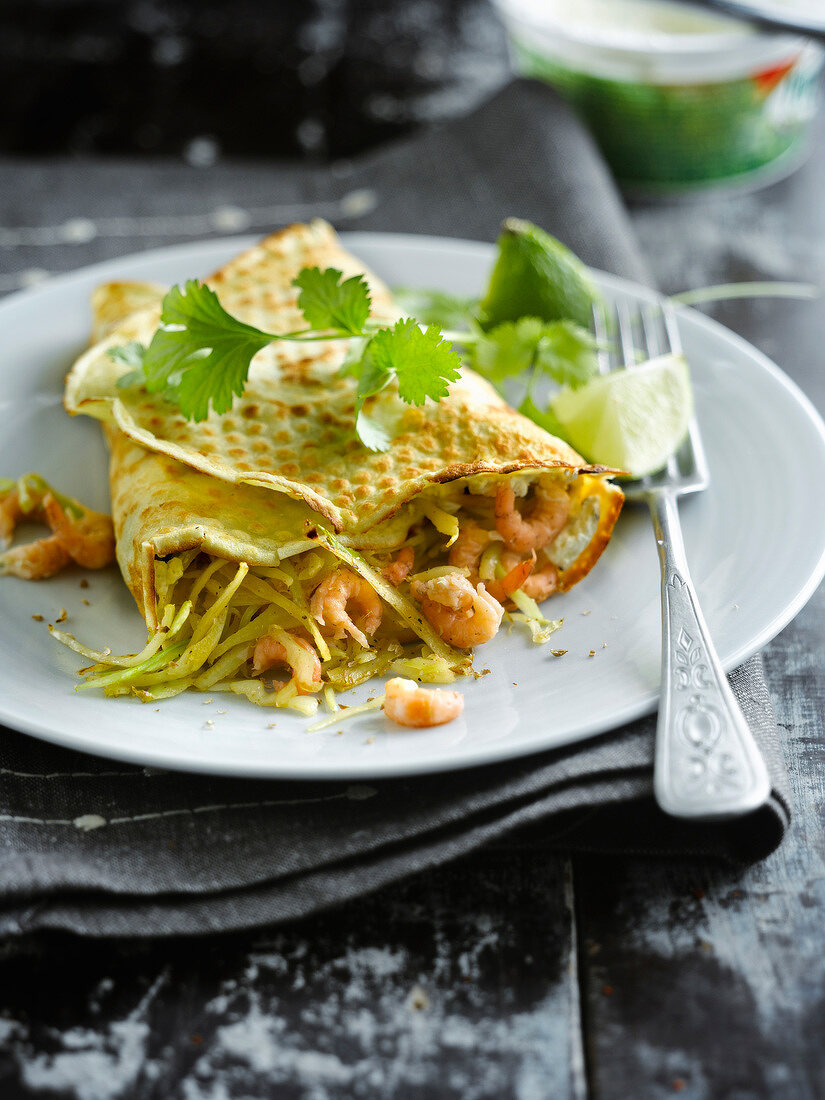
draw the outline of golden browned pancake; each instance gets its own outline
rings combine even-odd
[[[589,572],[609,538],[624,497],[602,469],[588,466],[575,451],[508,406],[486,381],[467,368],[442,401],[417,408],[402,404],[391,386],[370,401],[370,413],[388,427],[393,440],[387,453],[373,454],[354,433],[355,380],[338,374],[347,347],[344,341],[272,344],[254,357],[246,390],[229,412],[193,424],[161,396],[137,387],[118,389],[117,380],[128,368],[110,359],[108,350],[133,339],[148,344],[159,322],[161,289],[150,284],[112,283],[98,290],[93,303],[97,343],[76,362],[67,380],[65,402],[69,413],[86,413],[104,421],[111,450],[112,501],[121,569],[148,623],[155,625],[154,560],[197,547],[216,557],[266,565],[308,543],[306,531],[319,520],[339,533],[341,542],[356,549],[400,547],[426,501],[454,503],[467,486],[481,493],[505,475],[520,475],[522,483],[554,473],[570,484],[574,504],[568,548],[559,563],[562,590]],[[288,332],[305,326],[292,281],[304,266],[335,267],[347,276],[364,272],[371,288],[373,317],[390,321],[398,315],[387,287],[344,249],[330,225],[318,220],[287,228],[241,254],[207,280],[229,313],[268,332]]]

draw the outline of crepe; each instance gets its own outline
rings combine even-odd
[[[147,284],[115,283],[99,289],[93,303],[95,344],[75,364],[67,380],[65,403],[68,411],[102,419],[111,452],[111,492],[120,568],[151,631],[157,629],[170,608],[167,562],[183,554],[190,573],[208,558],[271,571],[323,547],[321,575],[344,563],[365,578],[390,608],[392,646],[403,646],[411,628],[427,649],[457,670],[467,659],[439,635],[403,584],[387,584],[381,575],[399,549],[413,546],[417,565],[447,562],[448,544],[460,531],[466,502],[491,510],[496,487],[506,482],[521,498],[538,484],[561,486],[570,501],[570,518],[546,556],[558,572],[557,591],[564,591],[590,571],[609,539],[624,498],[604,468],[589,466],[568,446],[510,408],[485,380],[467,368],[442,401],[415,408],[402,404],[391,386],[368,402],[368,412],[387,427],[393,443],[385,454],[370,453],[354,434],[355,381],[338,373],[347,350],[347,342],[274,343],[255,356],[245,392],[226,413],[192,424],[161,396],[137,387],[118,389],[117,380],[128,369],[108,356],[112,347],[136,340],[147,345],[159,322],[161,289]],[[292,281],[304,266],[334,267],[347,276],[363,272],[370,286],[373,317],[389,322],[399,316],[387,287],[344,249],[331,227],[320,220],[279,231],[237,257],[207,280],[229,313],[268,332],[285,332],[305,327]],[[300,579],[303,633],[318,634],[305,613],[317,576]]]
[[[105,433],[110,452],[110,479],[112,512],[115,525],[118,565],[150,629],[157,627],[156,561],[196,549],[214,557],[261,566],[277,566],[282,558],[315,548],[317,542],[304,536],[319,518],[302,502],[253,486],[240,486],[227,493],[227,485],[165,455],[146,450],[116,428],[106,424]]]
[[[116,381],[127,369],[108,358],[107,349],[132,339],[148,343],[159,321],[158,307],[134,315],[81,358],[70,373],[66,393],[66,409],[107,419],[149,450],[165,453],[209,475],[228,482],[256,484],[300,498],[329,521],[349,545],[360,545],[363,537],[430,486],[481,473],[500,474],[524,469],[587,468],[578,454],[509,407],[485,380],[467,369],[447,399],[418,409],[400,404],[391,390],[368,400],[367,411],[392,427],[393,445],[385,455],[367,451],[353,433],[355,382],[337,375],[347,347],[340,341],[311,345],[276,343],[255,356],[246,391],[229,413],[192,424],[159,396],[136,390],[117,390]],[[364,271],[368,279],[376,318],[396,316],[388,289],[342,248],[330,226],[317,220],[308,226],[295,226],[271,236],[207,280],[229,313],[266,331],[285,332],[304,326],[291,281],[304,266],[335,267],[347,276]]]

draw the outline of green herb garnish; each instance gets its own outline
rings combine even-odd
[[[393,326],[382,326],[368,320],[371,304],[367,282],[361,275],[344,279],[340,270],[304,268],[292,284],[300,288],[298,303],[309,327],[286,334],[268,333],[242,322],[224,310],[213,290],[194,279],[171,289],[163,299],[160,324],[147,348],[135,342],[109,350],[111,359],[135,368],[117,381],[121,388],[142,383],[149,392],[160,392],[190,420],[206,420],[211,406],[218,414],[230,410],[234,397],[244,391],[253,355],[275,341],[309,341],[351,338],[351,352],[341,370],[358,379],[356,430],[365,445],[373,450],[385,450],[391,443],[386,431],[362,413],[364,402],[396,378],[400,400],[420,406],[429,398],[437,401],[447,393],[447,384],[459,377],[460,359],[435,325],[423,330],[413,318],[399,321]]]
[[[343,281],[341,271],[331,268],[322,271],[317,267],[303,269],[292,283],[300,289],[298,304],[311,328],[318,330],[331,329],[343,334],[358,335],[362,333],[369,316],[371,303],[368,286],[362,276],[357,275]]]
[[[406,298],[416,315],[386,326],[370,319],[371,302],[368,283],[360,274],[345,279],[338,269],[303,268],[292,284],[299,289],[298,304],[307,326],[285,334],[268,333],[238,320],[224,309],[213,290],[194,279],[172,288],[163,299],[160,323],[147,348],[134,341],[109,350],[110,358],[130,368],[116,383],[121,388],[142,385],[177,406],[188,420],[204,421],[212,408],[218,414],[228,411],[246,386],[252,357],[273,342],[347,339],[350,346],[340,372],[357,379],[355,431],[365,446],[374,451],[386,450],[392,441],[386,427],[370,414],[366,402],[394,380],[400,401],[417,406],[446,397],[449,383],[458,379],[462,360],[500,388],[505,380],[521,374],[526,382],[525,411],[540,423],[544,415],[534,399],[534,383],[548,378],[562,385],[580,386],[595,373],[595,342],[591,334],[563,312],[575,300],[576,316],[584,313],[590,290],[583,268],[558,242],[526,223],[507,222],[499,244],[499,254],[483,304],[434,291],[406,291]],[[496,323],[492,303],[501,307],[502,285],[510,294],[540,304],[542,316],[519,316]],[[511,277],[503,281],[504,267]]]
[[[224,310],[215,293],[202,283],[190,279],[183,287],[174,286],[163,299],[161,322],[143,358],[146,387],[150,392],[161,392],[189,418],[199,421],[207,418],[210,402],[218,414],[229,410],[235,395],[243,393],[252,357],[276,337],[237,320]]]
[[[593,334],[571,321],[543,322],[535,317],[525,317],[515,322],[505,322],[479,337],[473,348],[472,360],[474,368],[494,383],[526,371],[533,371],[563,385],[577,386],[586,383],[597,371],[596,350],[598,346]]]

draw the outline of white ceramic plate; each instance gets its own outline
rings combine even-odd
[[[610,729],[655,709],[660,655],[658,562],[650,522],[645,510],[626,507],[612,542],[591,575],[550,606],[566,622],[549,646],[537,647],[520,631],[503,632],[476,655],[476,666],[492,674],[459,684],[467,703],[463,718],[433,730],[411,731],[389,726],[379,712],[311,734],[308,721],[288,711],[262,710],[240,698],[187,693],[156,705],[74,691],[82,659],[55,642],[33,613],[52,621],[66,608],[66,628],[93,648],[109,644],[117,652],[135,651],[146,641],[142,621],[116,569],[88,575],[89,589],[80,588],[80,570],[37,584],[0,577],[0,720],[21,731],[83,751],[154,766],[255,777],[340,778],[395,776],[467,767],[567,744]],[[785,375],[747,343],[695,312],[681,316],[682,339],[692,368],[698,415],[709,459],[713,485],[681,506],[687,550],[709,624],[725,666],[734,667],[766,643],[802,608],[825,571],[825,512],[819,504],[825,464],[825,428],[809,402]],[[237,238],[169,248],[90,267],[0,303],[0,475],[13,477],[32,469],[97,509],[108,508],[105,454],[98,425],[84,417],[69,419],[60,406],[64,373],[88,338],[90,290],[101,281],[118,278],[151,279],[167,283],[206,274],[251,242]],[[479,292],[493,256],[491,246],[454,240],[375,234],[351,234],[345,243],[391,284],[428,285],[463,295]],[[613,277],[598,276],[607,293],[646,297],[648,292]],[[366,685],[350,696],[362,702],[371,690]],[[568,650],[563,657],[552,657],[550,648]]]

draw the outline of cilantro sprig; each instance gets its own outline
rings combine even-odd
[[[213,289],[193,279],[172,288],[163,299],[160,324],[147,347],[134,342],[110,349],[110,358],[133,369],[118,379],[121,387],[143,384],[149,392],[160,393],[190,420],[205,421],[211,408],[218,414],[228,411],[246,386],[252,357],[275,341],[311,341],[347,338],[352,342],[343,370],[358,379],[355,428],[364,445],[373,450],[386,450],[391,442],[387,432],[364,412],[364,403],[395,379],[400,400],[420,406],[429,398],[436,401],[447,394],[448,383],[459,378],[460,360],[436,325],[422,329],[414,319],[402,319],[390,327],[370,321],[371,301],[367,282],[360,274],[346,279],[338,269],[303,268],[293,283],[299,290],[298,303],[308,327],[285,334],[268,333],[238,320],[224,309]]]
[[[369,286],[361,274],[345,278],[339,269],[303,268],[293,282],[306,326],[290,333],[272,334],[240,321],[224,309],[213,289],[193,279],[172,288],[163,299],[160,323],[147,347],[133,341],[109,351],[110,358],[130,369],[117,381],[120,388],[141,385],[177,406],[186,418],[197,421],[228,411],[246,386],[252,358],[275,341],[347,340],[350,346],[340,371],[357,379],[354,429],[366,448],[384,451],[392,444],[387,427],[372,414],[369,400],[394,382],[400,401],[421,407],[428,399],[437,402],[447,394],[449,383],[458,380],[462,362],[478,371],[534,421],[552,430],[554,425],[537,393],[548,381],[576,388],[596,374],[596,343],[592,335],[558,309],[555,271],[567,252],[549,237],[541,254],[551,249],[554,264],[521,265],[516,273],[526,299],[547,306],[542,316],[523,316],[494,325],[479,301],[428,290],[404,290],[396,296],[411,315],[389,326],[372,320]],[[534,228],[520,223],[516,244],[525,239],[535,251]],[[499,262],[506,243],[512,252],[513,230],[499,239]]]
[[[402,288],[395,291],[396,300],[418,317],[442,328],[445,336],[462,349],[462,361],[489,380],[502,393],[512,380],[518,378],[526,389],[531,401],[519,410],[546,427],[543,418],[533,414],[539,411],[532,399],[535,386],[543,380],[577,389],[591,379],[598,371],[596,352],[599,346],[592,333],[570,319],[547,320],[528,315],[487,328],[479,300],[455,297],[436,290]]]

